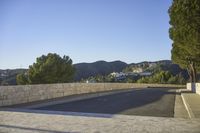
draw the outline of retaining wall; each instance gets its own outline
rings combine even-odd
[[[64,83],[62,84],[51,84],[31,85],[27,85],[7,86],[0,86],[0,106],[15,105],[15,104],[26,103],[30,102],[43,100],[47,99],[51,99],[59,97],[67,96],[71,95],[87,93],[96,92],[106,91],[111,90],[115,90],[132,88],[136,88],[157,87],[180,87],[185,88],[185,86],[178,85],[174,85],[154,84],[144,84],[124,83]]]
[[[192,91],[193,92],[198,93],[196,94],[200,94],[200,83],[195,83],[197,84],[191,83],[187,83],[187,89]]]

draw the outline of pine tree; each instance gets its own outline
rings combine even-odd
[[[190,76],[191,82],[196,82],[196,76],[198,71],[199,73],[200,69],[200,0],[173,0],[172,6],[171,6],[169,10],[170,20],[171,27],[169,31],[170,37],[173,41],[172,49],[171,54],[172,52],[172,61],[175,63],[179,64],[182,68],[186,68],[187,69]]]
[[[37,58],[36,61],[37,62],[32,64],[34,65],[29,66],[29,69],[26,76],[25,76],[21,74],[17,76],[17,83],[20,84],[38,84],[57,83],[64,83],[72,81],[74,76],[75,70],[72,64],[72,60],[67,56],[64,56],[63,58],[56,54],[49,53],[48,55],[42,55],[42,56]]]

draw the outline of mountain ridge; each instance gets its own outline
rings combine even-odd
[[[175,75],[175,74],[183,72],[186,78],[187,76],[187,75],[186,71],[180,68],[177,64],[173,64],[171,60],[167,60],[151,61],[145,61],[137,63],[131,63],[129,64],[125,62],[118,60],[109,62],[102,60],[100,60],[95,62],[89,63],[84,63],[86,62],[74,64],[76,71],[74,79],[77,83],[78,82],[82,79],[85,79],[92,76],[101,75],[107,75],[113,72],[122,72],[125,68],[130,67],[143,67],[147,65],[152,64],[160,65],[160,69],[167,71],[169,71]],[[16,83],[16,75],[20,73],[26,72],[29,69],[0,69],[0,84],[5,84],[6,86],[6,83],[10,85],[15,85]]]

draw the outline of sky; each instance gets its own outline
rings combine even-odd
[[[143,61],[153,61],[169,59],[171,58],[171,47],[172,41],[169,39],[168,30],[170,26],[169,23],[168,9],[171,4],[171,0],[0,0],[0,69],[26,68],[35,62],[36,58],[47,53],[58,53],[60,56],[67,55],[72,59],[74,64],[84,62],[92,62],[100,60],[111,61],[120,60],[129,63],[135,63]]]

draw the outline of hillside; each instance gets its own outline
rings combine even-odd
[[[75,81],[79,81],[84,78],[87,78],[91,76],[100,75],[106,75],[114,71],[116,72],[120,72],[121,71],[126,67],[129,65],[125,63],[120,61],[107,62],[105,61],[96,61],[98,62],[90,63],[82,63],[74,64],[74,66],[76,69],[75,77]],[[0,68],[0,85],[15,85],[16,83],[16,75],[24,72],[28,70],[26,69],[13,69],[1,70]]]
[[[96,61],[98,62],[90,63],[82,63],[76,64],[74,65],[76,69],[75,80],[78,81],[82,79],[87,78],[91,76],[100,75],[107,75],[112,72],[120,72],[129,65],[125,63],[120,61],[109,62],[103,61]]]
[[[174,64],[169,60],[162,60],[160,61],[150,62],[144,61],[146,62],[135,63],[129,64],[128,67],[127,67],[122,71],[129,72],[134,71],[136,69],[140,68],[144,71],[155,73],[155,72],[164,71],[168,71],[174,75],[180,74],[186,79],[188,79],[188,75],[186,70],[180,68],[179,65],[175,64]]]
[[[85,79],[91,77],[91,76],[102,75],[107,75],[113,72],[121,72],[123,71],[128,72],[133,70],[137,68],[141,68],[144,71],[157,72],[162,70],[171,72],[174,75],[181,74],[186,79],[188,79],[188,75],[186,70],[181,69],[177,64],[173,64],[170,60],[161,60],[163,61],[149,62],[144,62],[127,64],[127,63],[120,61],[107,62],[105,61],[99,61],[92,63],[82,63],[74,64],[74,66],[76,69],[75,78],[74,76],[75,81],[80,81],[81,79]],[[8,69],[6,70],[0,70],[0,85],[15,85],[16,83],[16,75],[24,72],[28,70],[26,69]]]
[[[28,70],[26,69],[11,69],[1,70],[0,68],[0,85],[16,85],[16,78],[17,74],[22,73],[23,73]]]

